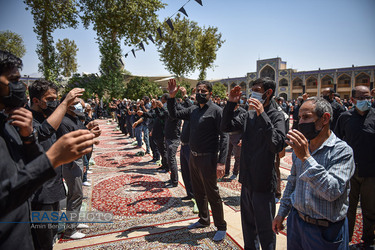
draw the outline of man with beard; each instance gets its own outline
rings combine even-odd
[[[56,141],[56,132],[68,108],[76,99],[76,97],[81,96],[84,90],[77,88],[71,90],[63,102],[59,106],[57,99],[57,86],[54,84],[45,80],[36,80],[29,88],[29,92],[31,103],[31,110],[33,114],[33,126],[38,134],[38,141],[46,152]],[[61,168],[60,166],[55,169],[57,175],[43,184],[35,193],[31,203],[31,207],[33,211],[59,211],[59,202],[65,198],[65,190],[63,185]],[[54,237],[57,234],[58,224],[54,223],[46,227],[38,228],[32,225],[32,231],[34,247],[38,249],[52,249]]]
[[[30,207],[29,200],[33,193],[46,181],[56,175],[55,168],[65,163],[73,160],[91,151],[91,145],[97,142],[93,140],[94,136],[88,131],[80,130],[66,135],[55,142],[47,152],[44,152],[38,143],[37,134],[32,125],[33,118],[31,112],[23,107],[26,103],[26,88],[24,84],[19,81],[20,77],[19,67],[22,68],[22,61],[11,54],[0,50],[0,168],[0,181],[1,185],[0,206],[0,249],[34,249],[29,222],[30,222]]]
[[[189,165],[194,196],[198,206],[200,220],[188,227],[190,229],[205,227],[210,226],[210,216],[208,206],[208,201],[211,205],[214,224],[218,230],[213,239],[215,241],[220,241],[224,239],[226,234],[227,225],[224,219],[224,214],[222,202],[217,185],[217,179],[224,176],[227,151],[228,137],[220,131],[220,123],[222,116],[222,109],[211,101],[212,91],[212,83],[205,81],[201,81],[196,84],[196,97],[198,104],[186,109],[177,110],[177,105],[175,97],[180,87],[177,87],[175,78],[168,81],[168,89],[170,97],[167,102],[168,111],[171,117],[190,121],[190,138],[189,143],[191,151],[189,161]]]

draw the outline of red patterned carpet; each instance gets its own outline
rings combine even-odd
[[[185,188],[181,184],[177,188],[167,189],[163,187],[170,177],[168,173],[161,173],[156,170],[158,166],[147,163],[152,158],[147,155],[143,157],[135,156],[139,149],[131,145],[134,140],[128,139],[118,131],[114,131],[115,125],[107,125],[105,121],[101,120],[100,125],[103,131],[100,144],[95,147],[94,157],[96,164],[93,168],[95,172],[90,175],[92,186],[84,188],[84,196],[89,197],[85,200],[88,211],[95,211],[112,212],[115,216],[112,224],[92,224],[90,228],[82,231],[90,236],[94,236],[117,232],[126,232],[133,229],[189,219],[198,217],[192,213],[192,201],[185,202],[180,199],[186,195]],[[186,230],[178,229],[165,235],[175,235],[170,237],[161,234],[113,242],[90,247],[90,249],[104,248],[109,249],[121,249],[122,244],[127,244],[127,248],[136,248],[140,247],[147,248],[151,247],[150,242],[157,248],[185,248],[187,244],[193,244],[194,248],[213,249],[235,249],[239,246],[228,237],[223,245],[215,245],[204,237],[198,239],[198,234],[191,234]],[[225,204],[229,206],[235,211],[240,212],[240,198],[241,184],[236,180],[225,179],[218,183],[220,193]],[[362,232],[362,224],[361,215],[359,212],[355,230],[353,243],[359,243]],[[290,170],[292,164],[291,151],[287,150],[285,157],[281,159],[281,167],[285,170]],[[282,177],[282,189],[285,189],[287,175]],[[213,234],[208,228],[207,234]]]

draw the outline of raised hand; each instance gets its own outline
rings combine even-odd
[[[181,86],[180,89],[181,93],[183,97],[187,94],[187,92],[186,88]]]
[[[289,139],[285,141],[287,144],[293,148],[294,152],[299,159],[303,162],[308,158],[310,157],[309,149],[308,148],[309,144],[308,141],[304,135],[299,131],[295,129],[291,130],[289,130],[288,134],[285,136]]]
[[[76,98],[82,96],[84,91],[86,90],[82,88],[75,88],[73,89],[67,94],[65,100],[64,98],[64,102],[68,105],[67,106],[73,105],[72,104],[77,101]]]
[[[57,167],[63,164],[71,162],[88,153],[92,151],[92,145],[98,143],[98,141],[94,139],[94,134],[87,130],[78,130],[66,134],[56,141],[46,153],[47,156],[51,163],[53,167]]]
[[[174,79],[170,79],[168,82],[168,89],[167,87],[170,97],[170,98],[174,98],[178,92],[180,88],[180,86],[177,86],[176,80]]]
[[[248,102],[249,106],[249,110],[256,110],[257,114],[258,117],[261,113],[265,112],[264,111],[264,108],[262,103],[258,100],[254,98],[249,98]]]
[[[241,87],[237,85],[237,86],[234,87],[230,92],[228,97],[228,101],[237,103],[240,99],[241,95]]]

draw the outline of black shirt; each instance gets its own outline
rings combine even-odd
[[[337,122],[335,130],[335,134],[341,139],[345,141],[352,147],[354,154],[354,158],[356,165],[356,171],[358,171],[358,176],[363,177],[375,177],[375,109],[371,108],[363,117],[357,112],[356,108],[352,108],[352,109],[341,114]]]
[[[23,144],[15,127],[11,126],[4,115],[0,113],[0,186],[1,190],[0,195],[0,249],[34,249],[31,233],[30,224],[30,208],[29,199],[36,190],[47,180],[55,175],[55,171],[40,145],[36,143],[32,143],[27,145]],[[4,222],[26,222],[24,223],[2,223]]]
[[[244,185],[254,191],[261,192],[276,192],[276,174],[274,166],[275,155],[283,150],[285,139],[285,121],[282,113],[276,109],[272,103],[264,108],[264,112],[258,116],[255,110],[251,110],[234,117],[234,108],[237,104],[233,102],[228,102],[223,112],[223,118],[221,124],[221,131],[226,132],[241,130],[243,131],[240,164],[240,172],[239,181]]]
[[[166,139],[178,139],[180,138],[181,130],[180,130],[182,122],[181,123],[181,119],[172,118],[169,114],[168,112],[169,111],[164,109],[167,114],[167,118],[165,123],[164,134]],[[182,109],[181,105],[179,104],[176,105],[177,111]]]
[[[59,167],[55,168],[56,176],[45,182],[35,193],[32,202],[36,202],[44,204],[52,204],[61,200],[66,197],[63,183],[62,178],[62,170],[60,165]],[[37,130],[38,134],[38,141],[46,152],[56,141],[56,130],[49,124],[45,118],[42,113],[31,110],[33,114],[33,127]]]
[[[187,120],[185,120],[183,124],[182,130],[181,133],[181,138],[180,138],[182,143],[189,143],[190,131],[190,122]],[[184,108],[188,108],[192,106],[193,104],[190,100],[186,99],[185,100],[182,104],[183,109]]]
[[[342,113],[346,111],[344,107],[335,100],[333,100],[333,101],[329,103],[331,104],[333,111],[333,120],[330,125],[330,129],[333,131],[335,129],[336,125],[338,119],[341,114]]]
[[[190,108],[184,109],[177,111],[176,102],[175,98],[170,98],[167,102],[168,111],[171,117],[190,121],[190,138],[189,142],[191,150],[198,153],[219,153],[218,163],[224,164],[226,160],[228,139],[228,136],[220,131],[220,123],[222,116],[222,109],[210,100],[202,108],[198,105],[191,106]]]
[[[146,118],[150,118],[154,119],[153,123],[152,132],[152,136],[157,139],[164,138],[164,133],[165,121],[167,118],[167,112],[165,112],[164,108],[154,108],[156,109],[152,109],[150,112],[146,112],[142,115]]]

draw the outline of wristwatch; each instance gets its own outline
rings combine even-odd
[[[38,139],[38,134],[36,129],[33,129],[32,133],[28,136],[26,137],[20,136],[22,141],[25,143],[25,142],[28,143],[36,142]]]

